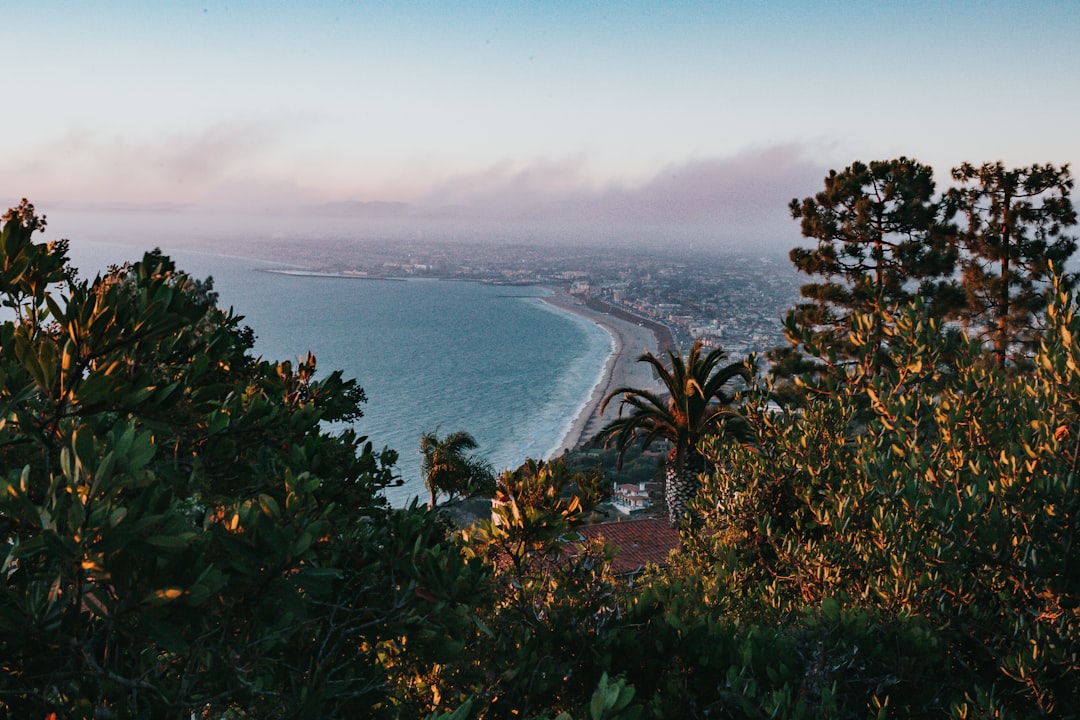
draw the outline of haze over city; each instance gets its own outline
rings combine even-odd
[[[26,195],[47,215],[56,234],[108,234],[119,229],[158,234],[411,232],[429,240],[504,237],[520,239],[687,241],[705,247],[764,243],[788,247],[799,239],[786,202],[818,191],[829,168],[905,155],[934,166],[940,186],[957,163],[1001,160],[1010,165],[1075,162],[1078,153],[1080,5],[1071,0],[926,2],[600,3],[486,3],[218,2],[155,4],[116,1],[87,4],[46,1],[6,9],[9,93],[0,150],[5,166],[0,192],[10,206]]]

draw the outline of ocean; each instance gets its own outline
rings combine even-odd
[[[355,428],[378,448],[389,447],[399,452],[397,468],[404,485],[385,491],[389,502],[402,507],[414,497],[427,498],[420,471],[419,439],[424,432],[469,431],[479,443],[478,452],[500,470],[517,467],[527,458],[547,458],[557,449],[599,380],[613,341],[607,331],[586,319],[543,302],[544,288],[419,279],[395,280],[329,277],[266,271],[297,269],[265,261],[166,249],[181,270],[201,279],[211,275],[222,305],[240,313],[257,336],[255,353],[267,359],[296,361],[310,351],[317,357],[320,374],[339,369],[358,382],[369,399]],[[139,259],[142,252],[130,245],[73,241],[70,254],[82,277],[90,277],[110,264]]]

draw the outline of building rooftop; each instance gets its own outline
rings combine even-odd
[[[617,574],[635,573],[650,563],[662,567],[667,565],[667,558],[671,550],[678,548],[679,544],[678,530],[670,526],[666,518],[647,518],[643,519],[612,522],[583,526],[577,529],[586,538],[602,537],[617,550],[612,565],[613,571]]]

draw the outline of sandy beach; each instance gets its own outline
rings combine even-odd
[[[574,449],[593,437],[605,424],[618,415],[618,401],[612,400],[602,418],[599,414],[599,407],[604,397],[615,388],[625,386],[662,391],[662,386],[653,375],[651,367],[636,360],[647,350],[657,354],[659,340],[652,330],[585,306],[579,299],[560,287],[552,295],[542,298],[548,303],[580,315],[601,326],[612,335],[614,342],[613,353],[607,358],[602,379],[593,389],[590,398],[574,422],[555,455],[561,455],[564,451]]]

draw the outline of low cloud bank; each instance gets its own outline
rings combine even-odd
[[[348,198],[322,202],[320,191],[291,182],[237,173],[245,158],[273,145],[273,133],[266,128],[220,127],[198,136],[173,138],[171,151],[152,151],[129,144],[71,137],[64,143],[81,168],[96,154],[112,156],[113,161],[99,172],[106,182],[92,193],[80,191],[73,180],[55,186],[56,197],[30,197],[45,212],[96,218],[95,227],[108,215],[119,232],[165,232],[170,236],[254,233],[281,236],[411,237],[437,241],[577,242],[690,245],[723,248],[753,243],[786,249],[799,241],[798,229],[786,210],[790,199],[816,193],[829,166],[814,157],[816,148],[796,143],[749,149],[729,157],[696,159],[672,164],[635,183],[591,182],[583,158],[518,165],[508,162],[438,180],[406,202],[385,198]],[[38,174],[57,175],[55,158],[37,168]],[[169,193],[169,187],[187,187],[185,193]]]
[[[794,144],[746,151],[732,157],[695,160],[666,167],[648,179],[633,185],[588,186],[581,164],[572,162],[537,164],[519,168],[504,163],[476,173],[449,178],[411,203],[333,203],[316,208],[320,212],[373,220],[390,218],[417,223],[449,222],[458,231],[472,222],[478,234],[512,235],[519,239],[544,237],[554,240],[572,241],[591,238],[603,242],[678,242],[727,247],[744,242],[764,242],[789,248],[799,233],[786,208],[791,199],[816,192],[828,170],[826,164],[811,159],[805,148]]]

